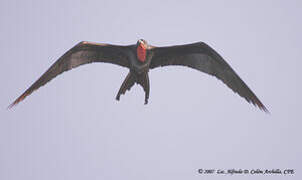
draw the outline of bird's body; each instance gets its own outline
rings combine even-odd
[[[84,64],[95,62],[105,62],[114,64],[129,68],[130,71],[119,89],[116,99],[119,100],[121,95],[131,88],[136,83],[142,86],[145,92],[145,104],[148,103],[150,89],[150,85],[148,73],[150,69],[170,65],[180,65],[189,67],[217,77],[219,79],[224,82],[227,86],[251,103],[257,106],[264,111],[269,112],[256,96],[234,71],[218,53],[206,44],[201,42],[190,44],[166,47],[157,47],[149,45],[144,39],[139,39],[136,44],[125,46],[95,43],[85,41],[81,42],[69,50],[50,67],[39,79],[18,98],[9,106],[12,107],[21,101],[35,90],[42,86],[58,75],[66,71]]]

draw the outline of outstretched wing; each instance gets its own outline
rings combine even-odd
[[[73,68],[77,67],[81,65],[90,63],[95,62],[103,62],[110,63],[118,65],[125,67],[129,67],[129,61],[127,55],[127,51],[129,46],[120,46],[105,44],[95,43],[83,41],[79,43],[72,48],[63,55],[35,82],[19,97],[8,107],[10,108],[22,101],[25,97],[29,95],[35,90],[44,85],[58,75]]]
[[[236,73],[230,66],[216,51],[206,44],[202,42],[184,45],[165,47],[158,47],[153,48],[154,54],[149,68],[154,68],[162,66],[173,65],[181,65],[193,68],[211,75],[215,76],[219,79],[223,81],[227,86],[244,98],[250,103],[254,105],[259,107],[262,111],[269,112],[266,108],[256,96],[244,82]]]

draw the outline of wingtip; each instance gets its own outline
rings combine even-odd
[[[7,107],[7,109],[11,109],[24,99],[26,96],[25,92],[24,94],[23,94],[12,103]]]
[[[14,102],[12,103],[8,106],[7,107],[6,109],[9,110],[13,108],[13,107],[18,103]]]
[[[259,102],[255,104],[258,108],[268,114],[271,114],[269,110],[259,101]]]
[[[271,114],[269,110],[268,110],[264,105],[262,109],[265,113],[270,114]]]

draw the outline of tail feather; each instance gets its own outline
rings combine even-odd
[[[130,71],[127,76],[123,82],[120,88],[116,97],[116,101],[117,99],[119,102],[120,98],[120,95],[125,94],[126,91],[131,89],[131,88],[135,83],[136,79],[134,75],[134,73],[133,75]]]
[[[149,95],[150,91],[150,85],[149,80],[148,73],[143,74],[145,75],[140,76],[140,78],[138,80],[138,84],[140,84],[143,88],[145,92],[145,104],[149,103],[148,102]]]
[[[120,100],[120,95],[125,94],[127,90],[130,90],[132,86],[136,83],[137,83],[142,86],[145,92],[145,105],[146,103],[147,105],[149,96],[150,88],[148,73],[146,73],[139,75],[135,73],[130,71],[125,79],[122,84],[120,88],[116,97],[116,100]]]

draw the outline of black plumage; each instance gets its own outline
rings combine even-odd
[[[131,88],[136,83],[140,84],[143,88],[145,92],[145,104],[147,104],[150,90],[150,86],[148,74],[149,70],[159,67],[171,65],[177,65],[186,66],[214,76],[219,79],[235,92],[252,104],[259,107],[262,111],[269,112],[257,97],[231,67],[216,51],[206,44],[201,42],[190,44],[165,47],[157,47],[149,45],[145,40],[141,39],[135,44],[126,46],[122,46],[107,44],[94,43],[85,41],[81,42],[69,50],[52,65],[42,76],[19,97],[8,107],[12,107],[21,101],[35,90],[42,86],[58,75],[64,72],[81,65],[96,62],[101,62],[110,63],[129,68],[129,73],[120,88],[116,97],[118,101],[121,95]]]

